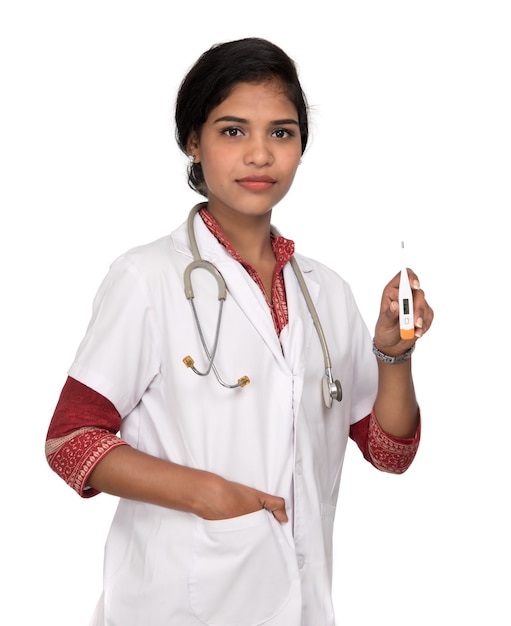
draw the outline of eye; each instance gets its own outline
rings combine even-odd
[[[291,130],[283,128],[277,128],[272,132],[272,136],[279,138],[283,138],[296,136],[295,135],[295,133]]]
[[[228,127],[224,129],[222,129],[221,133],[229,137],[237,137],[242,135],[243,134],[240,128],[236,127]]]

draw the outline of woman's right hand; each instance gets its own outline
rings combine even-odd
[[[233,518],[265,509],[272,513],[279,522],[284,523],[288,521],[284,499],[255,489],[242,484],[226,480],[217,475],[209,474],[202,487],[200,500],[198,504],[198,514],[206,520],[217,520]]]
[[[135,449],[128,445],[122,445],[114,448],[98,462],[88,479],[88,485],[98,490],[121,497],[153,504],[194,514],[208,520],[218,520],[232,518],[265,509],[271,512],[278,521],[284,523],[288,521],[284,499],[223,478],[210,472],[184,466],[151,456]]]

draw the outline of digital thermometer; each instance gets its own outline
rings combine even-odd
[[[415,334],[414,327],[414,320],[413,297],[405,262],[404,253],[404,242],[401,242],[401,271],[398,297],[399,303],[399,315],[400,333],[401,339],[406,340],[414,339]]]

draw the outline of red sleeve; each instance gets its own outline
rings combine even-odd
[[[366,460],[381,471],[398,474],[404,473],[410,466],[414,459],[419,446],[421,426],[420,421],[415,436],[411,438],[396,438],[384,432],[373,413],[351,426],[349,435],[357,444]]]
[[[114,406],[108,399],[75,379],[68,377],[62,391],[48,430],[45,449],[47,460],[50,466],[63,480],[83,497],[97,496],[98,491],[87,486],[88,477],[98,462],[113,448],[127,443],[115,435],[120,430],[121,418]]]

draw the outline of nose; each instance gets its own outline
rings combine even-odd
[[[252,164],[261,167],[272,164],[274,160],[273,153],[266,137],[255,136],[250,138],[245,155],[245,164]]]

